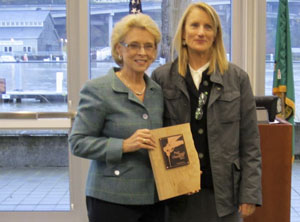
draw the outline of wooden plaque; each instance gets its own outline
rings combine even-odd
[[[155,150],[150,150],[149,155],[154,175],[159,198],[161,200],[163,200],[193,192],[200,190],[200,163],[197,152],[195,148],[190,128],[190,123],[156,129],[151,131],[155,138],[157,146]]]

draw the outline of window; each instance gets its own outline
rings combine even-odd
[[[63,91],[69,90],[68,99],[68,104],[69,110],[75,111],[78,101],[78,97],[79,91],[82,85],[89,77],[89,67],[91,67],[90,77],[94,77],[106,73],[105,67],[110,68],[114,63],[108,58],[105,51],[99,55],[101,59],[97,59],[97,51],[105,47],[109,47],[108,32],[109,16],[101,17],[99,14],[93,17],[93,13],[98,13],[92,9],[97,3],[103,6],[102,11],[107,11],[109,4],[123,3],[124,15],[128,12],[128,0],[74,0],[67,1],[69,21],[71,25],[68,27],[69,33],[68,44],[66,40],[58,43],[57,48],[63,55],[57,63],[55,54],[52,54],[52,62],[50,59],[50,54],[45,54],[43,49],[39,49],[42,39],[35,42],[25,42],[18,48],[23,53],[17,56],[15,48],[12,56],[8,57],[12,60],[22,58],[17,62],[0,62],[0,79],[5,75],[5,68],[11,72],[5,76],[10,79],[22,70],[22,74],[23,90],[25,86],[30,89],[39,89],[40,85],[30,81],[31,76],[23,76],[26,73],[32,73],[35,78],[37,72],[41,72],[48,78],[56,76],[56,72],[60,72],[59,77],[63,71]],[[54,213],[50,215],[49,211],[46,218],[44,212],[30,212],[22,213],[0,212],[0,218],[5,221],[23,221],[25,217],[29,220],[50,222],[51,221],[71,221],[77,222],[86,220],[86,214],[84,202],[84,185],[86,177],[85,171],[88,166],[88,162],[74,157],[70,169],[74,168],[77,169],[69,174],[76,189],[73,190],[74,196],[71,202],[77,204],[69,213],[75,215],[71,220],[65,212]],[[68,110],[66,101],[59,103],[51,101],[33,101],[30,99],[18,103],[15,99],[13,103],[0,103],[0,112],[23,110],[42,111],[64,111]],[[245,21],[246,14],[255,13],[247,8],[247,4],[254,2],[261,2],[261,0],[246,1],[234,0],[230,1],[214,0],[205,0],[210,4],[224,5],[216,8],[221,11],[230,8],[226,6],[230,2],[232,6],[232,16],[239,19],[232,19],[233,25],[236,20]],[[65,32],[65,12],[62,10],[52,18],[55,22],[55,28],[59,39],[67,39]],[[51,9],[50,14],[54,12],[55,6],[50,3],[66,5],[64,0],[35,0],[30,2],[41,2],[39,12],[42,8]],[[234,47],[242,42],[240,34],[235,37],[234,44],[230,45],[230,41],[225,40],[227,52],[231,58],[238,54],[234,51]],[[39,77],[39,83],[47,84],[47,89],[52,90],[56,90],[56,77],[50,81]],[[20,7],[22,3],[29,5],[29,0],[11,0],[9,1],[1,1],[7,3],[14,7],[14,4],[20,4],[16,7]],[[143,7],[145,2],[152,2],[157,4],[156,9],[157,15],[160,16],[160,4],[165,0],[155,0],[151,1],[143,0]],[[240,26],[232,25],[233,33],[243,34],[243,30]],[[8,47],[13,45],[5,43],[1,45],[6,54],[12,54],[8,51]],[[66,62],[67,58],[69,63],[68,72],[72,75],[69,79],[68,86],[66,82],[67,74],[67,67]],[[30,20],[24,20],[19,23],[24,28],[28,28]],[[244,13],[238,14],[241,10],[235,5],[245,4],[246,5]],[[18,83],[10,80],[5,83],[12,89],[14,84],[18,87]],[[90,35],[88,39],[88,17],[91,21]],[[224,32],[231,33],[224,25],[224,20],[222,23]],[[9,27],[9,23],[1,19],[4,23],[1,28],[5,25]],[[49,29],[47,22],[43,21],[45,28]],[[244,50],[245,43],[243,43],[239,49]],[[247,55],[242,54],[241,58],[247,57]],[[113,22],[117,21],[113,14]],[[91,42],[91,50],[87,50]],[[89,63],[89,55],[91,55],[91,63]],[[91,2],[90,9],[88,7],[88,2]],[[3,197],[0,189],[0,199]],[[67,57],[66,50],[70,52]],[[24,47],[28,50],[25,54]],[[230,19],[226,18],[226,24]],[[243,22],[242,27],[247,26]],[[4,126],[0,122],[0,128]],[[103,72],[99,69],[103,67]],[[65,7],[60,5],[62,9]],[[100,40],[96,40],[97,36]],[[246,45],[251,49],[251,46]],[[3,175],[1,170],[0,175]]]
[[[114,25],[117,22],[123,17],[129,13],[129,8],[128,10],[129,2],[127,1],[105,1],[94,1],[90,3],[90,50],[91,72],[90,77],[94,78],[98,76],[105,75],[109,69],[113,66],[117,66],[114,62],[111,55],[110,40],[111,32]],[[143,12],[151,16],[155,20],[157,24],[161,24],[161,0],[143,0],[142,2]],[[153,69],[159,65],[159,60],[156,60],[150,67],[148,72]],[[107,11],[107,13],[100,13],[102,9],[102,11]],[[159,51],[158,56],[159,58]]]
[[[49,7],[45,7],[45,1],[40,0],[38,4],[21,11],[17,9],[11,8],[11,10],[1,10],[0,15],[1,18],[17,18],[21,16],[26,19],[25,25],[5,27],[0,27],[0,41],[6,41],[7,45],[4,50],[6,52],[15,59],[15,63],[8,64],[0,62],[0,78],[6,79],[7,90],[5,95],[2,95],[0,102],[0,112],[21,111],[54,111],[67,112],[67,67],[66,44],[61,42],[61,38],[66,39],[66,22],[65,11],[61,12],[63,16],[56,17],[57,10],[61,10],[60,5],[55,5],[49,9]],[[48,25],[32,28],[31,26],[35,26],[44,23]],[[18,1],[10,1],[10,4],[18,4]],[[40,7],[44,7],[44,10],[35,10]],[[25,26],[29,21],[30,26]],[[16,24],[12,20],[11,25]],[[62,78],[58,77],[63,73]]]
[[[92,1],[90,4],[90,51],[91,71],[90,78],[94,78],[98,76],[106,74],[109,69],[113,66],[116,66],[111,56],[110,39],[112,29],[114,24],[120,20],[124,16],[128,14],[128,1],[113,1],[109,4],[105,1]],[[228,59],[230,59],[231,49],[231,1],[226,0],[220,1],[211,1],[207,0],[206,2],[213,5],[221,17],[224,35],[225,46],[228,53]],[[160,27],[161,25],[161,5],[163,0],[143,0],[142,3],[143,13],[150,15]],[[149,74],[160,65],[160,51],[158,51],[157,59],[149,68],[147,72]],[[110,13],[103,14],[97,13],[104,8]]]
[[[66,8],[65,1],[58,1],[52,0],[52,5],[49,12],[50,1],[39,0],[34,3],[25,2],[28,7],[23,6],[25,10],[20,10],[19,0],[11,0],[9,6],[0,11],[0,18],[16,18],[21,17],[29,20],[30,22],[25,21],[25,26],[18,26],[18,22],[12,21],[5,22],[8,27],[0,27],[0,43],[6,45],[4,49],[5,53],[0,52],[0,80],[5,89],[0,92],[0,114],[11,113],[16,111],[31,112],[46,112],[48,116],[53,112],[67,112],[67,76],[66,45],[62,48],[61,38],[66,39]],[[39,120],[34,119],[31,121],[39,126],[34,129],[24,127],[21,120],[15,120],[14,124],[0,124],[0,160],[1,164],[0,179],[1,188],[0,195],[0,213],[6,211],[71,211],[69,184],[69,162],[67,137],[69,128],[61,130],[51,126],[39,125]],[[29,27],[44,23],[49,24],[44,27]],[[12,125],[16,127],[7,131],[8,125]],[[59,10],[60,16],[56,17],[57,10]],[[64,120],[56,120],[51,122],[60,122]],[[12,156],[22,156],[22,158],[16,158]],[[44,9],[36,10],[40,7]],[[22,130],[17,129],[19,126]]]

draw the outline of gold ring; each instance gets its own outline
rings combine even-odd
[[[143,139],[143,143],[146,143],[146,139]]]

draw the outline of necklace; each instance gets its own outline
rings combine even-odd
[[[134,90],[131,86],[127,81],[125,77],[123,76],[122,72],[118,72],[120,73],[120,78],[121,76],[126,86],[132,90],[137,96],[142,96],[144,93],[146,88],[146,84],[145,84],[143,89],[141,90],[143,91],[138,91]]]
[[[133,90],[134,93],[139,96],[143,95],[145,91],[146,86],[144,86],[143,90],[140,92]]]

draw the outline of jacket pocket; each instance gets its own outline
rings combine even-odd
[[[233,203],[236,205],[240,204],[239,203],[239,188],[241,177],[240,167],[240,163],[238,159],[232,163],[232,177],[233,199]]]
[[[221,95],[216,102],[218,113],[220,113],[220,122],[224,123],[237,121],[240,120],[240,92],[238,91],[234,91],[230,92],[226,92]]]
[[[174,88],[175,89],[170,88],[167,88],[163,89],[163,94],[165,98],[165,99],[170,100],[172,100],[180,98],[180,91]]]
[[[174,120],[178,118],[176,114],[178,111],[178,106],[183,105],[182,102],[182,97],[181,93],[178,89],[174,89],[171,88],[167,89],[163,89],[164,103],[164,120],[167,121]]]

